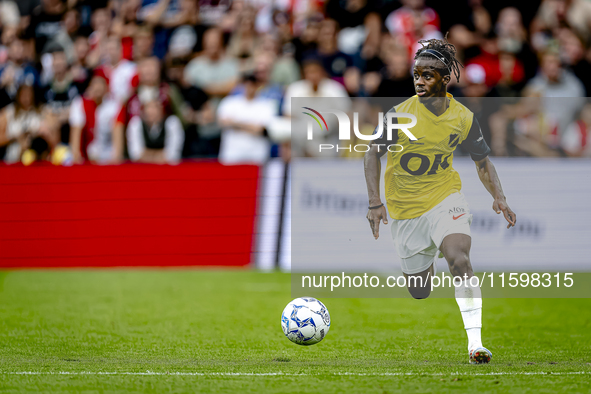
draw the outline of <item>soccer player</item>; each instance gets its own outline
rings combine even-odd
[[[469,254],[471,245],[470,226],[472,219],[468,205],[461,193],[461,179],[452,166],[454,149],[461,144],[475,162],[479,178],[493,198],[493,209],[498,215],[502,212],[510,228],[516,224],[516,215],[508,206],[496,171],[488,156],[491,150],[483,139],[479,124],[473,113],[447,93],[447,86],[453,74],[459,83],[459,62],[455,57],[455,47],[444,40],[419,40],[423,47],[416,52],[413,74],[416,95],[393,108],[389,112],[409,113],[416,116],[418,124],[410,129],[416,140],[412,140],[404,133],[392,134],[395,141],[387,140],[386,124],[381,138],[375,139],[363,160],[369,199],[368,220],[375,239],[379,239],[379,222],[388,223],[388,211],[392,219],[392,234],[405,276],[421,277],[423,281],[407,281],[408,290],[413,297],[419,299],[428,297],[430,293],[430,279],[435,273],[435,257],[439,251],[447,260],[451,274],[462,279],[462,285],[455,288],[455,295],[468,337],[469,362],[473,364],[488,363],[493,354],[481,344],[482,301],[480,287],[471,285],[469,280],[473,275]],[[382,203],[379,190],[381,167],[380,158],[388,151],[385,175],[386,206]],[[390,152],[383,147],[394,143],[402,145],[404,149],[400,153]]]

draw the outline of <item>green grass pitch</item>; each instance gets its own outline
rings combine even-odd
[[[0,392],[198,392],[205,393],[232,392],[322,393],[359,392],[385,393],[406,392],[485,392],[520,393],[591,392],[591,299],[484,299],[483,342],[494,354],[491,365],[473,366],[467,364],[466,340],[459,311],[454,299],[322,299],[331,314],[332,326],[324,341],[312,347],[297,346],[285,338],[280,327],[280,313],[290,300],[290,275],[242,270],[26,270],[0,273]]]

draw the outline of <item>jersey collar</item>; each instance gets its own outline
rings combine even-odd
[[[448,119],[455,106],[455,101],[452,94],[447,91],[446,96],[450,101],[449,105],[445,112],[439,116],[437,116],[432,112],[423,104],[418,100],[418,96],[415,95],[417,98],[418,105],[423,115],[435,122],[440,122]]]

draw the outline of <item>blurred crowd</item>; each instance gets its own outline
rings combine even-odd
[[[452,79],[450,93],[470,104],[482,124],[484,136],[496,156],[591,156],[591,106],[585,98],[591,91],[591,0],[546,0],[515,4],[506,0],[454,0],[446,2],[415,0],[0,0],[0,158],[6,163],[48,161],[57,164],[115,164],[123,162],[174,163],[186,158],[217,158],[224,163],[262,163],[274,156],[289,160],[291,153],[291,97],[336,97],[347,98],[408,97],[415,94],[410,70],[419,39],[444,38],[456,46],[458,58],[464,65],[459,83]]]

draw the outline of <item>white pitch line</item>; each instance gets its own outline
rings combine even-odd
[[[154,372],[150,371],[142,372],[74,372],[63,371],[53,372],[34,371],[12,372],[4,372],[0,371],[0,375],[126,375],[149,376],[169,376],[173,375],[178,376],[262,376],[321,376],[325,375],[342,376],[445,376],[449,375],[454,376],[492,376],[515,375],[584,375],[591,374],[591,371],[561,372],[499,372],[477,373],[463,373],[459,372],[441,373],[394,372],[376,373],[363,373],[347,372],[327,374],[306,374],[275,372],[277,373],[232,373],[214,372],[210,373],[188,372]]]

